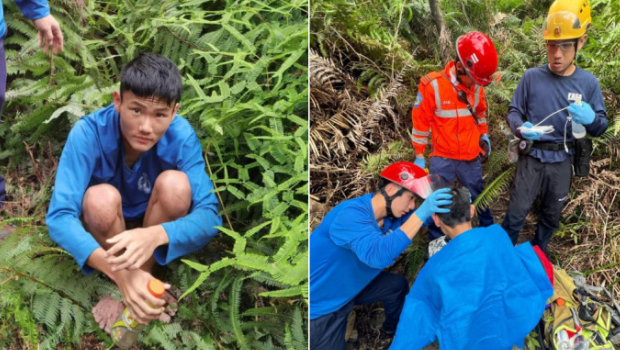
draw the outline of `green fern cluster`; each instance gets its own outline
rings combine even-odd
[[[278,344],[295,349],[302,349],[308,347],[304,329],[307,329],[306,318],[301,316],[307,313],[308,285],[307,217],[303,215],[293,222],[276,224],[272,219],[259,225],[241,235],[231,230],[222,228],[222,232],[234,239],[234,246],[230,256],[209,265],[205,265],[188,260],[183,261],[200,273],[195,283],[185,292],[184,297],[200,292],[213,291],[210,297],[211,308],[207,310],[208,318],[220,320],[219,328],[229,334],[220,340],[230,346],[235,345],[242,349],[273,348]],[[273,232],[258,239],[252,237],[269,225]],[[241,293],[249,289],[259,293]],[[274,246],[280,247],[274,251]]]
[[[9,345],[15,342],[13,329],[8,326],[17,325],[18,339],[28,348],[55,349],[60,342],[79,343],[81,336],[98,328],[90,313],[94,300],[113,291],[113,284],[94,275],[83,276],[72,257],[65,251],[56,247],[50,239],[46,230],[25,226],[11,234],[0,245],[0,278],[4,283],[0,284],[0,345]],[[0,222],[1,227],[9,222]]]
[[[61,139],[66,135],[67,121],[60,122],[55,119],[61,116],[68,116],[72,123],[82,116],[111,101],[111,88],[113,74],[117,73],[116,63],[110,64],[109,60],[102,60],[96,52],[105,48],[105,41],[88,31],[88,27],[84,26],[86,8],[76,8],[72,1],[58,2],[51,2],[52,13],[61,25],[65,42],[65,49],[63,53],[52,58],[42,53],[42,49],[37,47],[37,33],[31,22],[25,19],[13,2],[9,2],[5,11],[5,20],[10,30],[5,42],[7,61],[8,87],[6,95],[7,102],[3,112],[7,117],[0,129],[1,136],[5,137],[4,152],[0,154],[0,159],[15,156],[18,160],[24,156],[23,141],[31,144],[40,140]]]

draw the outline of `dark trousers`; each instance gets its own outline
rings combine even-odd
[[[440,157],[431,157],[429,163],[429,170],[430,174],[436,174],[440,176],[442,181],[446,184],[454,184],[457,177],[459,182],[470,191],[472,201],[476,199],[483,189],[484,185],[482,174],[482,166],[480,160],[477,158],[471,161],[462,161]],[[487,207],[478,214],[479,223],[481,227],[486,227],[490,226],[494,223],[493,216]],[[429,240],[433,240],[444,235],[436,225],[432,224],[428,226],[429,232]]]
[[[545,253],[553,231],[558,228],[562,209],[566,201],[570,187],[571,177],[571,167],[570,158],[560,163],[542,163],[539,159],[529,156],[521,156],[518,161],[514,180],[511,189],[509,206],[502,226],[509,235],[514,245],[518,242],[519,231],[523,228],[525,219],[540,190],[541,206],[535,236],[530,244],[539,246]]]
[[[383,271],[351,301],[340,309],[331,313],[310,321],[310,350],[346,350],[346,345],[345,340],[346,326],[348,315],[355,305],[369,305],[380,300],[383,304],[386,316],[383,326],[383,331],[395,331],[404,304],[405,298],[409,291],[409,285],[407,280],[403,276]]]
[[[7,76],[5,52],[3,44],[3,39],[0,39],[0,120],[1,116],[3,107],[5,101],[6,79]],[[5,179],[0,174],[0,209],[3,206],[6,194],[5,189]]]

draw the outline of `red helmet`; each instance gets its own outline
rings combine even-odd
[[[493,43],[488,36],[480,32],[475,31],[471,31],[459,37],[456,41],[456,49],[459,59],[462,63],[467,73],[478,85],[487,86],[492,80],[491,76],[497,70],[498,62],[498,57],[497,52]]]
[[[397,162],[390,165],[383,170],[380,175],[383,178],[401,186],[423,198],[427,197],[429,193],[430,181],[428,174],[421,168],[409,162]]]

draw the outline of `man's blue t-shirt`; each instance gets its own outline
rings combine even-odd
[[[119,117],[113,104],[82,118],[73,126],[62,153],[56,176],[55,185],[46,219],[51,238],[72,255],[86,274],[94,270],[85,263],[94,250],[100,247],[92,235],[86,232],[80,220],[82,213],[82,199],[88,187],[105,183],[113,186],[121,193],[123,214],[126,220],[136,219],[144,215],[157,175],[166,170],[179,170],[187,175],[192,190],[192,201],[189,214],[174,221],[162,224],[169,238],[169,244],[157,248],[154,253],[156,261],[163,265],[179,257],[198,250],[208,243],[217,233],[215,226],[221,225],[221,219],[218,215],[218,200],[213,192],[213,184],[206,174],[201,145],[189,122],[177,114],[161,139],[148,151],[143,153],[131,169],[126,166],[124,159],[125,154],[120,132]]]
[[[15,0],[15,2],[18,6],[25,17],[31,20],[36,20],[48,16],[50,13],[50,9],[47,0]],[[7,27],[4,18],[4,11],[2,6],[0,6],[0,39],[3,39],[7,32]]]
[[[420,349],[438,339],[441,349],[458,350],[480,349],[509,350],[515,345],[522,347],[524,338],[540,320],[548,298],[552,296],[553,289],[541,262],[529,243],[514,247],[505,231],[498,225],[471,229],[458,235],[437,253],[433,255],[419,273],[405,301],[394,340],[389,350],[413,350]]]
[[[373,193],[364,196],[344,201],[331,210],[310,236],[310,319],[315,319],[338,310],[353,299],[360,292],[385,268],[393,264],[395,260],[407,247],[412,242],[399,227],[409,218],[413,211],[401,218],[392,220],[385,218],[383,228],[378,226],[371,203]]]
[[[513,132],[517,134],[517,130],[526,120],[536,125],[551,114],[570,105],[578,99],[589,104],[595,113],[595,118],[592,124],[585,126],[587,133],[593,136],[600,136],[607,128],[608,122],[602,94],[597,78],[589,72],[577,67],[571,76],[558,76],[549,69],[548,65],[528,69],[520,80],[509,107],[508,122]],[[563,144],[566,133],[566,142],[574,141],[571,123],[567,123],[568,111],[564,110],[543,121],[541,126],[554,126],[554,132],[544,135],[537,141]],[[562,162],[569,157],[565,150],[544,150],[533,148],[529,155],[539,159],[544,163],[551,163]]]

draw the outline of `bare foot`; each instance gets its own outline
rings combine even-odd
[[[166,291],[162,297],[166,302],[165,311],[161,316],[160,314],[159,320],[165,323],[170,323],[172,315],[173,316],[175,316],[178,307],[177,302],[178,302],[176,298],[168,291]]]
[[[110,296],[106,296],[98,302],[96,306],[92,308],[93,315],[95,320],[98,324],[106,333],[110,334],[111,327],[115,321],[119,318],[122,313],[124,309],[124,305],[119,301],[111,299]]]
[[[110,334],[111,327],[114,323],[121,315],[125,307],[122,302],[110,298],[110,296],[106,296],[98,302],[96,306],[92,310],[95,320],[98,324],[106,333]],[[173,295],[166,291],[162,297],[167,303],[165,310],[165,312],[160,315],[159,320],[165,323],[170,323],[171,317],[175,315],[177,310],[177,300]]]

